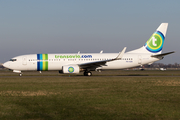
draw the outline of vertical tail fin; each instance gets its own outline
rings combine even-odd
[[[164,43],[165,38],[168,25],[168,23],[161,23],[161,25],[157,28],[156,32],[153,33],[153,34],[145,44],[144,46],[140,48],[129,52],[130,53],[148,53],[159,54],[163,51],[162,50]]]
[[[145,44],[144,47],[150,52],[154,53],[158,53],[160,52],[161,54],[163,46],[165,38],[168,25],[168,23],[162,23],[157,29],[156,31]]]

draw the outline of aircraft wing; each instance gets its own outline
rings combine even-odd
[[[83,69],[90,68],[94,68],[104,66],[106,66],[106,63],[111,61],[118,60],[122,58],[125,52],[126,48],[126,46],[118,55],[116,58],[108,60],[99,61],[91,62],[80,64],[78,64],[80,68],[85,68]]]
[[[176,52],[174,51],[165,53],[161,54],[153,55],[150,57],[165,57],[163,56],[168,55]]]
[[[105,63],[109,61],[107,60],[105,60],[103,61],[91,62],[80,64],[79,65],[80,68],[85,68],[83,69],[88,68],[97,68],[95,67],[105,66],[107,64]]]

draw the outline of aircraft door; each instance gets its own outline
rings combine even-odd
[[[23,65],[27,65],[27,58],[25,57],[22,58],[22,63]]]
[[[140,55],[138,55],[138,64],[142,64],[142,56]]]

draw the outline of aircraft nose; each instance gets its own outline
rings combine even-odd
[[[8,68],[9,66],[9,64],[10,63],[6,62],[2,64],[4,66],[2,67]]]

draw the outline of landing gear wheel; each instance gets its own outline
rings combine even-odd
[[[87,72],[87,76],[92,76],[92,74],[89,70],[89,72]]]
[[[20,73],[19,75],[21,78],[22,74],[22,73]]]
[[[92,73],[89,71],[85,71],[84,74],[84,76],[92,76]]]
[[[88,73],[86,72],[84,72],[84,76],[87,76],[86,74]]]

